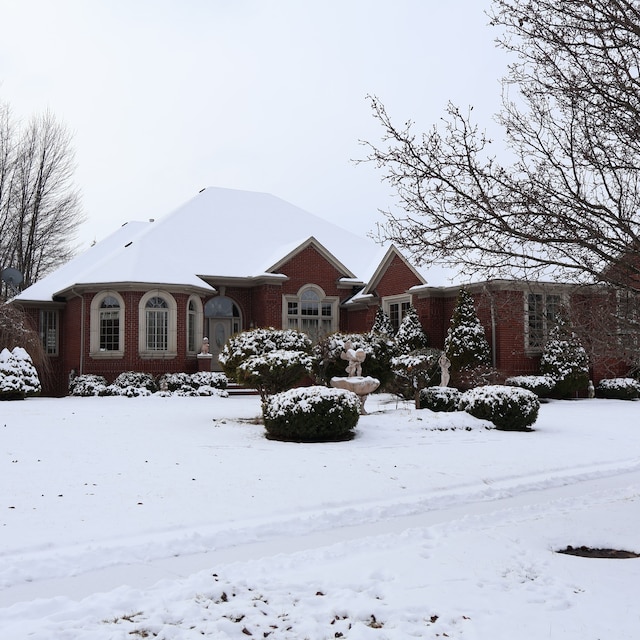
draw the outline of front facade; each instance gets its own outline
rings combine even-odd
[[[157,375],[169,372],[196,372],[203,338],[209,337],[212,368],[218,368],[217,356],[230,334],[256,327],[296,328],[315,338],[337,331],[356,333],[370,331],[378,306],[384,308],[396,329],[410,305],[416,309],[431,345],[441,349],[460,287],[432,285],[392,246],[382,253],[374,244],[353,237],[318,220],[299,210],[280,209],[270,196],[214,189],[170,215],[165,225],[150,223],[124,231],[105,242],[106,248],[93,252],[95,247],[22,293],[14,301],[23,307],[39,332],[50,361],[50,371],[42,375],[44,392],[50,395],[66,395],[70,373],[103,375],[110,382],[122,371],[142,371]],[[556,284],[530,286],[511,281],[489,281],[465,286],[472,294],[492,352],[493,366],[504,375],[536,374],[550,319],[557,308],[571,304],[571,290]],[[209,243],[202,245],[179,235],[184,226],[195,228],[205,217],[222,214],[233,223],[247,226],[250,215],[262,217],[261,203],[271,216],[278,244],[261,228],[252,240],[251,234],[237,236],[236,252],[212,251]],[[314,234],[301,241],[289,224],[291,214]],[[592,373],[595,380],[611,375],[612,363],[596,362]],[[347,262],[365,265],[359,272]],[[287,245],[287,232],[291,233],[292,241]],[[168,265],[158,263],[158,254]],[[167,246],[174,254],[166,256]]]

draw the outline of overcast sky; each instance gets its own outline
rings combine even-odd
[[[486,123],[499,106],[499,79],[505,72],[505,55],[495,47],[496,30],[487,25],[488,0],[0,0],[0,101],[10,104],[14,118],[25,118],[48,109],[73,133],[77,165],[76,178],[87,219],[77,236],[82,248],[105,237],[126,221],[161,217],[209,185],[269,192],[351,230],[364,233],[374,228],[378,209],[391,205],[391,193],[373,164],[355,166],[351,160],[366,154],[358,140],[379,141],[381,131],[371,114],[366,94],[376,94],[399,123],[414,118],[424,129],[439,120],[449,99],[461,106],[475,105],[477,118]],[[215,228],[201,230],[203,238],[216,242]]]

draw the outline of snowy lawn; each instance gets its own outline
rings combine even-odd
[[[436,414],[384,396],[370,396],[353,441],[327,444],[295,444],[267,440],[256,420],[260,413],[258,398],[42,398],[0,403],[0,626],[3,638],[72,639],[190,638],[393,639],[416,638],[612,640],[638,638],[640,559],[588,559],[555,553],[566,545],[615,548],[640,552],[640,402],[588,400],[545,403],[532,433],[500,432],[464,413]]]

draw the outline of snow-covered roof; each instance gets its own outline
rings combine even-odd
[[[257,278],[276,273],[284,258],[312,241],[344,271],[344,277],[362,279],[361,274],[372,275],[377,265],[371,266],[380,252],[379,246],[364,236],[358,236],[270,194],[219,188],[206,188],[185,204],[167,215],[152,222],[130,222],[108,237],[19,294],[16,301],[48,301],[78,286],[113,283],[146,283],[189,286],[212,290],[207,282],[228,278]]]

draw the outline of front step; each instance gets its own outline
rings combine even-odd
[[[229,382],[226,389],[229,396],[256,396],[260,394],[256,389],[245,387],[236,383]]]

